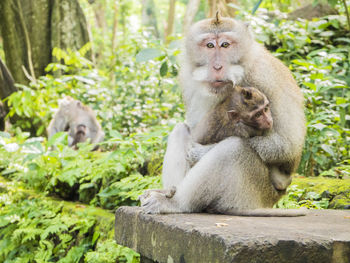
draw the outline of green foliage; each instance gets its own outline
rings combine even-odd
[[[110,239],[102,239],[96,227],[98,224],[96,217],[89,215],[86,211],[70,213],[63,211],[63,204],[56,201],[51,201],[40,195],[33,195],[20,189],[20,185],[1,180],[0,189],[0,261],[5,263],[14,262],[83,262],[117,262],[138,262],[138,255],[129,249],[118,246]],[[113,231],[113,224],[111,228]]]
[[[107,240],[107,241],[99,243],[98,243],[95,251],[88,252],[85,257],[84,262],[89,263],[101,263],[99,262],[108,263],[115,263],[118,259],[118,262],[139,263],[139,257],[136,253],[129,249],[121,246],[117,245],[114,240]]]
[[[58,62],[49,64],[46,69],[50,74],[40,77],[38,81],[30,83],[29,87],[19,85],[20,90],[7,98],[10,108],[9,117],[15,116],[19,117],[15,126],[39,136],[45,134],[45,129],[57,108],[59,99],[66,95],[70,96],[81,101],[94,109],[104,128],[107,138],[111,137],[116,132],[126,135],[136,132],[145,131],[154,125],[166,125],[169,117],[181,120],[183,119],[183,106],[178,100],[179,94],[174,78],[177,74],[178,68],[176,61],[176,57],[179,53],[177,41],[167,47],[161,47],[158,43],[144,42],[145,36],[140,33],[127,43],[119,47],[118,51],[115,55],[115,64],[112,73],[102,71],[92,67],[92,63],[83,56],[90,48],[89,43],[78,51],[65,51],[55,48],[52,53]],[[108,74],[112,74],[112,83],[108,79]],[[147,46],[154,46],[151,48],[143,48]]]
[[[293,73],[305,96],[305,100],[307,123],[307,137],[299,172],[308,176],[323,174],[323,175],[335,173],[333,167],[338,166],[343,168],[335,168],[339,177],[346,175],[349,167],[341,163],[348,163],[350,152],[350,147],[348,143],[350,139],[350,87],[350,64],[348,57],[350,52],[349,41],[350,34],[346,29],[346,19],[342,16],[330,16],[318,20],[308,21],[303,20],[295,21],[275,20],[274,23],[268,22],[263,16],[253,18],[253,25],[256,29],[258,38],[283,61],[288,64]]]
[[[94,216],[81,212],[64,213],[63,205],[46,199],[43,195],[48,195],[114,210],[121,205],[138,205],[137,197],[147,188],[160,188],[160,176],[166,139],[174,124],[184,120],[184,109],[177,83],[179,43],[176,37],[167,47],[146,31],[138,31],[127,27],[132,12],[139,9],[133,2],[122,0],[119,6],[121,15],[118,19],[124,35],[119,35],[116,49],[112,51],[110,34],[103,34],[94,27],[95,38],[94,47],[99,47],[97,65],[83,57],[90,49],[90,43],[78,51],[54,49],[55,62],[47,66],[47,74],[28,86],[19,86],[20,91],[12,94],[8,99],[11,117],[17,117],[9,133],[0,133],[0,174],[8,179],[25,183],[26,187],[40,191],[42,195],[29,195],[19,189],[23,186],[4,187],[0,180],[0,262],[138,262],[138,256],[133,252],[116,244],[103,227],[98,226],[98,215]],[[331,16],[311,21],[291,21],[259,15],[253,16],[247,15],[259,40],[291,69],[305,96],[305,111],[307,119],[307,137],[299,173],[307,176],[318,175],[326,177],[345,178],[350,175],[350,110],[349,33],[346,29],[346,19],[342,16]],[[67,95],[79,100],[93,108],[106,134],[106,141],[100,144],[101,151],[91,151],[93,146],[81,143],[76,151],[67,146],[67,133],[58,133],[50,139],[30,136],[44,136],[46,127],[58,107],[58,100]],[[302,206],[319,209],[343,207],[349,203],[339,204],[335,200],[349,200],[348,192],[344,190],[327,193],[323,185],[321,191],[310,184],[291,185],[286,196],[278,203],[277,207],[293,208]],[[287,10],[292,2],[287,0],[277,3]],[[275,3],[263,1],[263,5],[268,8],[274,7]],[[250,10],[258,1],[249,1]],[[205,7],[201,6],[202,17]],[[112,16],[109,12],[109,25]],[[108,1],[109,6],[115,1]],[[180,6],[185,7],[183,0]]]
[[[45,146],[38,140],[24,138],[21,143],[13,143],[14,139],[8,136],[0,137],[0,154],[3,158],[0,166],[4,169],[1,174],[10,178],[15,178],[24,182],[30,187],[67,200],[76,200],[97,205],[110,209],[115,208],[122,204],[136,204],[137,197],[145,188],[159,187],[159,177],[141,176],[139,172],[148,155],[155,154],[153,149],[164,144],[164,135],[170,131],[158,129],[157,132],[124,138],[122,137],[112,139],[104,144],[115,145],[115,150],[107,152],[91,151],[93,146],[88,144],[81,144],[79,150],[76,151],[67,146],[67,141],[60,138],[66,137],[66,133],[59,133]],[[135,174],[121,183],[115,183],[131,174]],[[49,145],[55,145],[55,150],[50,150]]]
[[[310,177],[308,178],[293,178],[292,185],[288,188],[287,193],[276,205],[276,207],[283,208],[294,208],[305,207],[315,209],[325,209],[329,208],[334,209],[349,209],[350,205],[350,180],[348,180],[330,178]]]
[[[315,192],[311,192],[307,190],[309,189],[303,188],[299,188],[295,185],[291,185],[288,189],[287,194],[280,199],[276,205],[277,208],[286,208],[290,209],[304,207],[311,209],[327,209],[329,205],[329,200],[328,198],[324,198],[319,194]]]

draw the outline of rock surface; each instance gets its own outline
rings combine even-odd
[[[350,211],[328,210],[309,210],[308,215],[303,217],[286,218],[268,217],[247,217],[206,214],[185,214],[151,215],[144,214],[139,207],[121,207],[116,211],[115,236],[117,243],[131,248],[140,253],[142,258],[162,263],[213,263],[239,262],[250,263],[281,263],[285,262],[302,263],[350,263]]]

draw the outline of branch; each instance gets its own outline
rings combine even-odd
[[[36,80],[33,63],[32,60],[31,45],[27,28],[25,24],[23,14],[21,5],[20,0],[17,0],[18,9],[19,9],[20,22],[24,32],[25,40],[27,48],[28,62],[31,75],[31,78],[28,79],[35,82]],[[23,68],[25,67],[23,66],[22,66]],[[26,72],[25,70],[24,72]],[[27,73],[28,75],[28,72]]]

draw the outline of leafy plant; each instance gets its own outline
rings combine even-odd
[[[96,217],[88,214],[88,210],[70,212],[64,211],[64,204],[57,201],[51,201],[39,194],[31,194],[29,191],[21,190],[21,186],[15,183],[11,183],[1,180],[0,189],[0,262],[70,262],[105,262],[125,262],[132,263],[139,262],[139,256],[131,250],[118,245],[109,237],[103,237],[98,229],[98,223]],[[110,230],[113,230],[113,225],[110,225]]]

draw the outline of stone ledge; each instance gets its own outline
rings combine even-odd
[[[118,244],[132,248],[141,254],[141,258],[147,258],[160,263],[215,263],[237,262],[248,263],[281,263],[285,262],[298,263],[350,263],[350,211],[330,210],[310,210],[307,216],[290,218],[264,217],[247,217],[206,214],[185,214],[151,215],[143,214],[139,207],[121,207],[116,211],[115,238]]]

